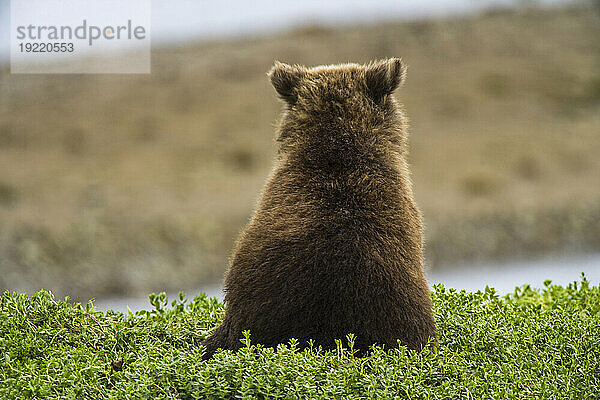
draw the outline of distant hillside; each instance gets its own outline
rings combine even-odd
[[[264,74],[275,60],[310,65],[351,61],[362,62],[389,56],[401,56],[409,66],[407,85],[396,92],[412,121],[411,158],[415,190],[427,224],[429,263],[434,267],[470,260],[528,257],[541,253],[600,250],[600,156],[600,17],[589,7],[560,9],[492,12],[479,16],[334,29],[313,26],[269,37],[154,50],[151,75],[10,75],[5,69],[0,78],[0,289],[33,290],[41,287],[78,296],[196,287],[220,278],[235,236],[248,217],[269,170],[274,153],[273,126],[281,107]]]

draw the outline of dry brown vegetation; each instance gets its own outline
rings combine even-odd
[[[248,216],[269,170],[274,153],[273,126],[281,107],[264,74],[275,59],[309,65],[401,56],[409,66],[407,85],[396,93],[412,119],[411,160],[416,194],[427,224],[429,262],[433,267],[476,259],[531,256],[539,253],[600,250],[600,18],[588,7],[562,9],[496,12],[447,20],[429,20],[335,29],[315,26],[267,37],[153,50],[152,75],[11,75],[5,68],[0,74],[0,288],[31,291],[41,287],[78,296],[195,287],[220,279],[234,238]]]

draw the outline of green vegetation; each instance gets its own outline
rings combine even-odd
[[[92,304],[84,306],[54,299],[50,293],[41,292],[33,296],[7,292],[0,298],[0,399],[40,398],[182,398],[251,398],[345,398],[493,399],[514,398],[568,399],[597,399],[600,389],[600,289],[583,280],[564,287],[548,284],[541,292],[525,286],[502,299],[490,288],[474,293],[458,292],[438,286],[433,294],[440,346],[437,351],[410,352],[403,348],[387,351],[377,348],[361,359],[353,356],[351,335],[334,351],[325,353],[317,349],[298,351],[294,342],[277,350],[254,347],[246,337],[247,346],[237,353],[219,352],[211,362],[201,362],[201,344],[208,331],[217,326],[224,308],[217,300],[203,295],[187,302],[183,296],[169,304],[164,294],[149,296],[154,309],[127,315],[110,311],[105,314],[95,311]]]
[[[247,219],[271,167],[275,150],[272,127],[281,107],[265,74],[275,60],[312,65],[401,56],[408,65],[407,84],[395,94],[405,105],[411,121],[410,158],[416,196],[427,226],[428,260],[432,267],[476,260],[534,256],[549,253],[597,251],[600,247],[600,189],[597,183],[600,170],[600,19],[594,8],[578,5],[564,8],[504,10],[453,18],[339,27],[314,26],[242,40],[218,41],[153,50],[151,75],[15,75],[0,67],[0,288],[32,293],[43,288],[84,300],[88,297],[198,288],[220,279],[236,234]]]

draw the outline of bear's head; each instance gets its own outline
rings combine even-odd
[[[278,138],[283,152],[301,152],[312,159],[326,158],[330,164],[336,159],[341,161],[354,156],[370,156],[391,150],[401,150],[405,134],[403,112],[391,95],[404,81],[406,68],[399,58],[392,58],[364,65],[354,64],[331,65],[309,68],[297,65],[287,65],[277,61],[267,75],[286,107],[280,124]]]

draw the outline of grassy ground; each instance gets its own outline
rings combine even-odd
[[[462,261],[534,256],[538,253],[600,250],[600,156],[600,19],[593,10],[584,6],[565,9],[496,12],[456,19],[393,23],[335,29],[315,26],[264,37],[153,50],[151,76],[69,75],[10,75],[6,69],[0,73],[0,288],[29,291],[47,287],[56,293],[83,296],[197,287],[220,278],[233,240],[249,214],[269,169],[275,151],[272,126],[281,108],[264,74],[275,59],[310,65],[348,61],[362,62],[388,56],[402,56],[409,66],[407,85],[396,93],[412,119],[411,160],[416,194],[427,224],[428,260],[433,268]]]
[[[220,352],[209,362],[201,362],[202,342],[208,332],[218,324],[223,312],[223,305],[202,295],[187,303],[182,295],[169,306],[165,295],[149,296],[156,309],[127,315],[110,311],[105,314],[95,311],[91,305],[82,306],[54,300],[46,291],[33,296],[7,292],[0,299],[0,395],[4,399],[41,398],[103,398],[207,399],[232,398],[257,399],[335,398],[354,399],[376,398],[447,399],[467,398],[488,399],[537,398],[542,399],[597,399],[600,389],[600,287],[591,287],[583,280],[565,287],[548,285],[541,293],[525,287],[502,299],[491,289],[475,293],[448,291],[438,286],[433,296],[440,345],[437,351],[412,352],[405,349],[387,351],[377,348],[361,359],[352,355],[352,338],[342,341],[337,351],[323,353],[317,349],[297,351],[292,343],[274,350],[251,347],[251,338],[244,341],[247,346],[237,353]]]

